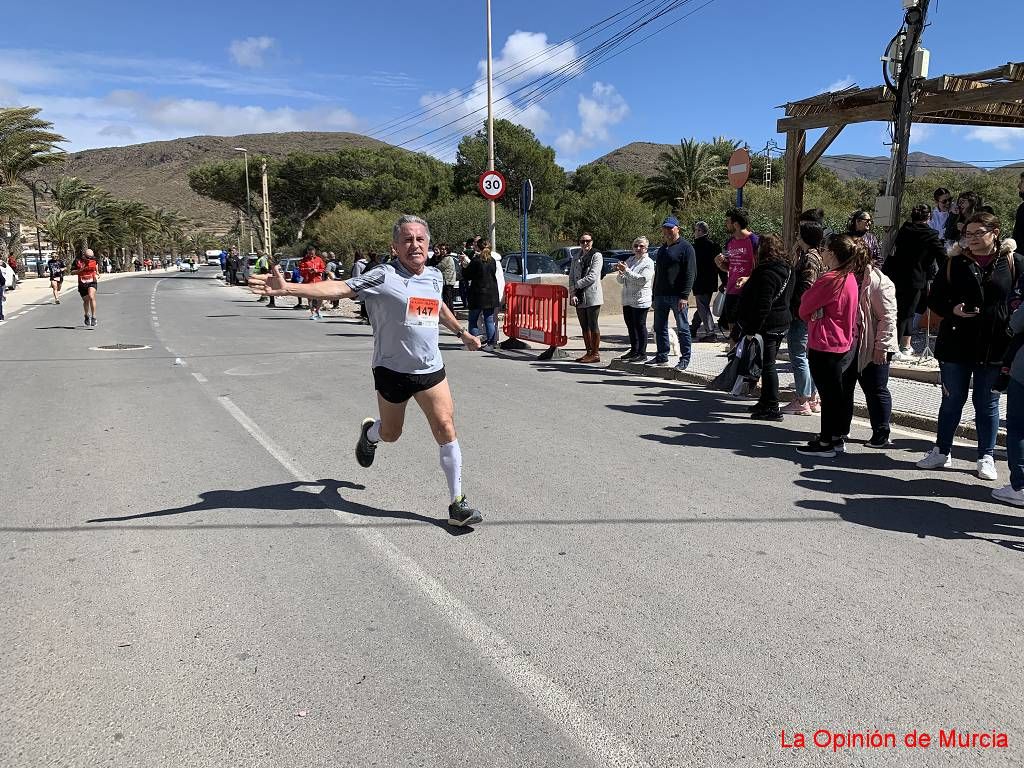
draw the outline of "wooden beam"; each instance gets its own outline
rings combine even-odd
[[[784,218],[783,222],[784,230],[784,240],[787,251],[792,251],[795,245],[799,227],[798,222],[803,203],[803,196],[804,178],[800,171],[802,160],[805,152],[806,134],[804,130],[792,130],[787,133],[785,160],[784,195]]]
[[[970,106],[1003,102],[1016,102],[1024,100],[1024,81],[1012,81],[964,91],[923,96],[914,108],[914,115],[921,115]],[[892,116],[893,102],[887,102],[843,109],[834,109],[798,117],[781,118],[776,127],[781,134],[794,130],[803,130],[870,121],[887,120]]]
[[[843,125],[830,126],[819,138],[811,148],[800,161],[799,174],[802,177],[806,176],[807,172],[813,167],[823,154],[843,130]]]

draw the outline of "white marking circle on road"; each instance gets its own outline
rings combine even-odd
[[[496,631],[475,615],[472,609],[434,578],[423,571],[417,562],[403,552],[382,534],[361,525],[349,523],[349,515],[334,509],[335,516],[356,530],[391,565],[398,576],[424,594],[443,618],[476,646],[482,658],[491,662],[520,694],[539,709],[600,765],[618,768],[649,768],[650,764],[629,745],[607,728],[563,687],[543,674],[523,658],[523,653]],[[218,396],[218,401],[247,432],[299,483],[314,483],[313,475],[306,471],[227,396]]]

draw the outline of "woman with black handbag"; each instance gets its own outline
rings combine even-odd
[[[765,235],[760,239],[757,256],[757,264],[751,273],[740,296],[737,312],[738,321],[749,345],[755,335],[761,336],[761,396],[751,409],[751,419],[781,422],[784,418],[779,406],[779,384],[776,360],[779,347],[791,323],[790,300],[793,288],[792,273],[792,256],[780,238],[774,235]]]

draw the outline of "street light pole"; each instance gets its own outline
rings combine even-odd
[[[41,278],[44,273],[42,262],[41,243],[37,202],[37,197],[38,193],[37,186],[42,186],[44,192],[49,191],[49,188],[45,181],[38,179],[28,183],[32,193],[33,207],[35,222],[35,230],[37,246],[37,254],[36,258],[37,276]]]
[[[494,126],[493,115],[492,46],[491,13],[491,0],[486,0],[487,48],[487,123],[488,145],[488,165],[487,170],[491,171],[495,170]],[[496,238],[496,203],[491,199],[488,203],[489,217],[489,225],[488,240],[493,250],[497,251]]]
[[[268,258],[273,259],[270,211],[268,188],[267,161],[265,157],[261,161],[263,211],[264,245]]]
[[[253,236],[251,222],[250,184],[249,179],[248,152],[246,148],[235,147],[235,151],[239,151],[244,153],[246,192],[246,214],[249,224],[249,235],[250,247],[249,252],[253,253]]]

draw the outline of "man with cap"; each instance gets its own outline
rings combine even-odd
[[[680,357],[676,366],[677,370],[685,370],[689,366],[691,355],[691,339],[690,328],[687,318],[689,296],[692,290],[696,271],[696,258],[693,246],[680,235],[678,218],[669,215],[662,224],[663,245],[659,248],[655,260],[655,273],[653,287],[654,326],[657,348],[656,356],[647,361],[647,365],[669,366],[669,339],[668,318],[670,313],[674,316],[680,351]]]

